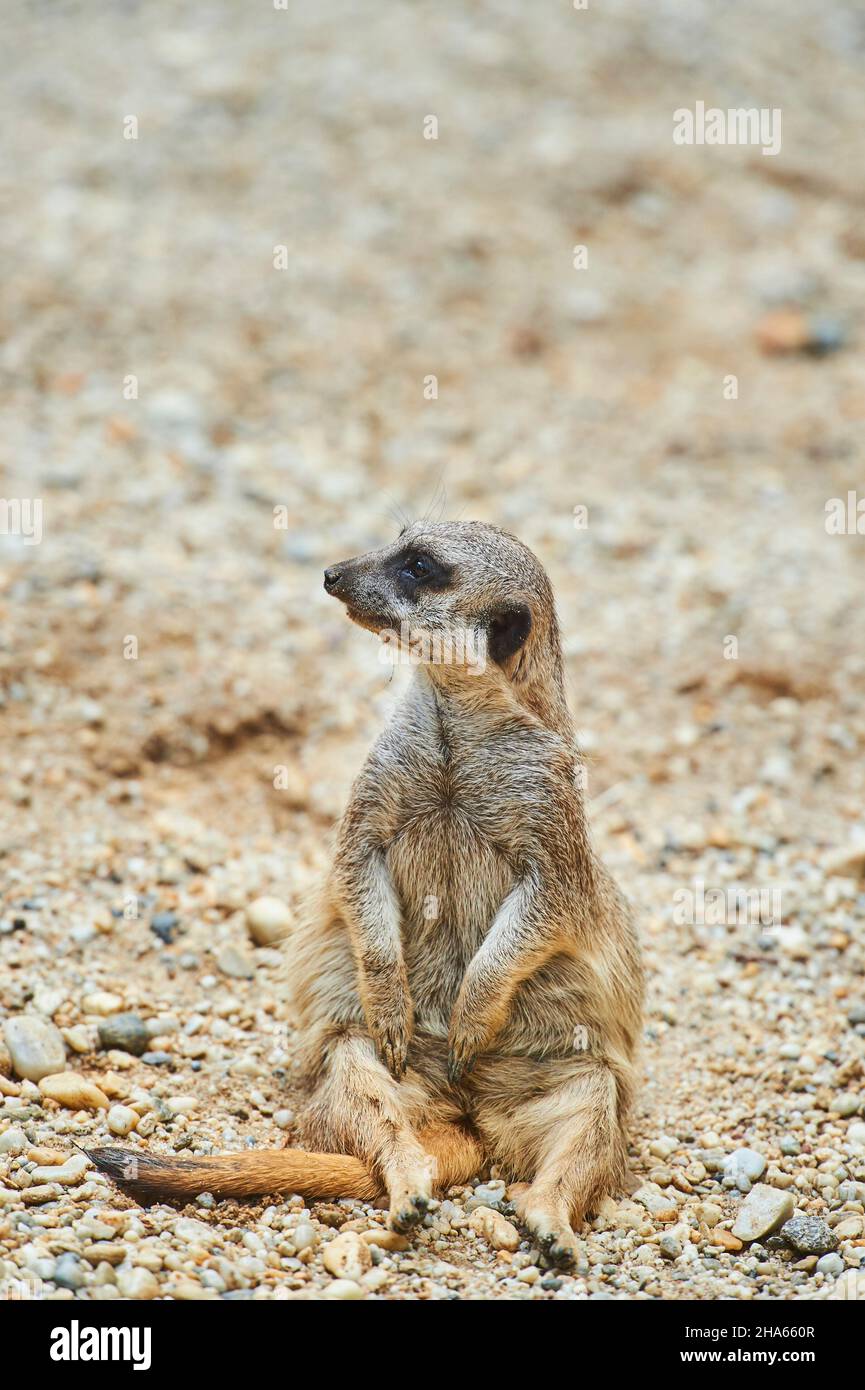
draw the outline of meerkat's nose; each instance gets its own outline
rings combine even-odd
[[[332,567],[324,570],[324,586],[327,592],[332,593],[336,590],[342,577],[342,573],[338,568]]]

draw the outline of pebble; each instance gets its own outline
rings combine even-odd
[[[361,1237],[365,1242],[390,1252],[401,1252],[410,1249],[410,1242],[407,1237],[384,1227],[375,1227],[361,1233]]]
[[[214,1230],[206,1224],[192,1218],[179,1218],[174,1224],[174,1236],[185,1243],[210,1245],[214,1238]]]
[[[56,1259],[53,1280],[59,1287],[74,1290],[83,1287],[86,1281],[85,1267],[80,1258],[72,1252],[65,1252]]]
[[[860,1109],[862,1102],[861,1096],[850,1092],[837,1095],[830,1104],[830,1111],[844,1118],[857,1114]]]
[[[98,1044],[98,1033],[90,1026],[83,1024],[61,1030],[63,1037],[68,1047],[76,1054],[83,1055],[95,1050]]]
[[[250,903],[246,909],[246,921],[250,937],[258,946],[269,946],[281,942],[288,933],[292,919],[290,910],[280,899],[270,896],[262,896]]]
[[[61,1072],[43,1078],[39,1083],[39,1090],[45,1098],[52,1100],[69,1109],[109,1109],[109,1099],[99,1087],[73,1072]]]
[[[499,1212],[489,1207],[481,1207],[475,1209],[471,1214],[469,1226],[479,1234],[496,1250],[516,1251],[520,1243],[520,1236],[517,1228]]]
[[[67,1001],[67,995],[65,990],[52,988],[37,990],[33,999],[33,1005],[39,1013],[49,1018],[53,1017]]]
[[[122,1012],[108,1016],[98,1026],[99,1041],[104,1050],[118,1050],[140,1057],[148,1048],[150,1041],[150,1035],[146,1026],[141,1018],[133,1012]]]
[[[833,1278],[843,1274],[845,1267],[844,1261],[841,1256],[836,1253],[829,1253],[823,1255],[817,1262],[816,1268],[817,1272]]]
[[[298,1252],[308,1248],[313,1248],[318,1244],[319,1238],[317,1230],[308,1222],[300,1222],[294,1229],[292,1236],[294,1246]]]
[[[57,1201],[63,1194],[63,1188],[58,1184],[51,1182],[34,1185],[21,1191],[20,1195],[26,1204],[35,1205]]]
[[[215,956],[215,963],[220,972],[230,978],[241,979],[252,979],[255,974],[255,966],[253,962],[234,946],[229,945],[219,949]]]
[[[670,1157],[680,1146],[678,1140],[670,1136],[663,1136],[649,1144],[649,1151],[651,1155],[664,1159]]]
[[[66,1047],[60,1031],[47,1019],[34,1015],[23,1015],[7,1019],[4,1028],[4,1034],[14,1072],[18,1077],[36,1082],[47,1076],[62,1071],[66,1058]]]
[[[644,1184],[633,1193],[633,1200],[641,1204],[653,1216],[656,1221],[663,1222],[675,1221],[678,1216],[678,1208],[652,1184]]]
[[[740,1251],[743,1247],[743,1242],[730,1231],[720,1227],[716,1227],[709,1232],[709,1241],[711,1245],[719,1247],[733,1253]]]
[[[154,915],[150,923],[150,929],[166,944],[172,944],[174,940],[179,923],[179,917],[174,912],[162,912]]]
[[[360,1299],[364,1297],[364,1291],[356,1281],[336,1277],[323,1291],[323,1298],[330,1300],[343,1301]]]
[[[279,1128],[284,1130],[290,1128],[294,1121],[294,1112],[287,1109],[280,1109],[275,1112],[273,1116],[274,1124]]]
[[[822,866],[824,873],[828,876],[838,876],[846,878],[857,878],[865,876],[865,840],[830,852],[824,857]]]
[[[749,1193],[753,1182],[762,1177],[766,1169],[766,1160],[762,1154],[747,1148],[739,1148],[727,1157],[724,1163],[724,1169],[725,1177],[744,1193]]]
[[[80,1182],[90,1165],[90,1161],[84,1154],[76,1153],[61,1164],[38,1166],[30,1171],[31,1180],[35,1183],[56,1182],[66,1186],[71,1186]]]
[[[865,1123],[857,1122],[848,1126],[846,1137],[848,1143],[861,1147],[865,1147]]]
[[[769,312],[757,323],[756,334],[758,343],[763,352],[771,355],[803,352],[815,356],[822,356],[837,350],[845,344],[846,334],[842,324],[837,320],[824,315],[808,316],[793,308],[783,308]]]
[[[504,1205],[506,1198],[506,1186],[504,1182],[496,1179],[484,1184],[478,1184],[475,1188],[473,1194],[465,1203],[465,1210],[468,1215],[480,1207],[489,1207],[497,1209]]]
[[[88,1014],[93,1014],[106,1017],[116,1013],[122,1009],[123,999],[117,994],[105,991],[97,991],[83,997],[81,1004],[82,1010]]]
[[[107,1126],[113,1134],[124,1137],[133,1131],[137,1126],[141,1118],[136,1111],[127,1106],[118,1104],[110,1107],[106,1118]]]
[[[801,1254],[806,1255],[821,1254],[835,1250],[838,1243],[838,1236],[821,1217],[798,1212],[783,1224],[779,1233],[781,1238]]]
[[[792,1216],[796,1204],[792,1194],[764,1184],[758,1184],[753,1187],[742,1203],[732,1229],[733,1235],[745,1242],[754,1241],[774,1231]]]
[[[663,1257],[669,1260],[676,1260],[680,1258],[682,1254],[682,1245],[680,1240],[674,1235],[668,1232],[663,1234],[659,1241],[659,1249]]]
[[[14,1156],[19,1156],[27,1151],[29,1147],[29,1142],[23,1130],[15,1126],[11,1126],[0,1135],[0,1153],[5,1153]]]
[[[107,1263],[112,1266],[119,1265],[126,1257],[126,1248],[122,1243],[101,1241],[85,1246],[82,1252],[84,1258],[93,1266],[98,1266],[103,1263]]]
[[[355,1232],[344,1232],[333,1239],[323,1250],[322,1261],[325,1269],[337,1279],[357,1282],[372,1265],[372,1257],[369,1245]]]
[[[136,1266],[129,1269],[120,1268],[117,1272],[117,1287],[122,1297],[134,1300],[150,1300],[158,1297],[160,1293],[160,1286],[154,1274],[145,1268]]]

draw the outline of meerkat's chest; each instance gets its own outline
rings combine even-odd
[[[414,776],[404,780],[388,840],[387,857],[393,881],[402,905],[405,929],[418,953],[440,950],[446,938],[460,957],[470,958],[485,935],[498,908],[513,885],[519,852],[519,791],[503,767],[496,768],[491,759],[443,757],[434,749],[426,758],[413,749]]]
[[[456,804],[427,806],[392,841],[386,854],[392,881],[400,901],[403,951],[418,1028],[443,1036],[465,971],[487,934],[498,909],[512,887],[515,875],[505,855]]]

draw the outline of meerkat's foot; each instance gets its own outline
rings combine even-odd
[[[517,1211],[530,1234],[549,1263],[565,1271],[574,1271],[580,1263],[580,1249],[578,1239],[565,1214],[554,1204],[532,1201],[530,1188],[517,1200]]]
[[[401,1234],[406,1234],[421,1223],[433,1203],[429,1183],[425,1185],[401,1185],[391,1189],[389,1216],[388,1223],[391,1229]]]
[[[579,1245],[571,1228],[561,1228],[557,1231],[535,1236],[540,1249],[550,1264],[562,1270],[572,1272],[577,1268],[579,1261]]]
[[[421,1223],[429,1207],[429,1198],[422,1194],[415,1193],[401,1196],[396,1203],[392,1202],[390,1207],[388,1224],[393,1231],[405,1235]]]
[[[428,1159],[402,1169],[398,1175],[387,1184],[390,1198],[389,1225],[397,1233],[406,1234],[420,1223],[433,1205],[432,1190],[433,1159]]]

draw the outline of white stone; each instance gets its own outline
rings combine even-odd
[[[11,1058],[13,1069],[17,1076],[36,1082],[49,1075],[62,1071],[65,1065],[66,1051],[64,1040],[58,1029],[47,1019],[34,1015],[23,1015],[7,1019],[4,1028],[4,1036]]]
[[[285,938],[291,925],[292,918],[289,908],[280,899],[270,896],[261,896],[246,907],[246,918],[248,930],[251,938],[258,946],[268,946],[279,942]]]
[[[356,1232],[345,1232],[335,1237],[324,1249],[322,1259],[325,1268],[337,1279],[353,1281],[357,1282],[372,1265],[372,1258],[369,1246]]]
[[[136,1128],[140,1118],[136,1111],[125,1105],[116,1104],[111,1107],[106,1118],[108,1128],[114,1134],[120,1136],[126,1136]]]
[[[739,1211],[731,1233],[739,1239],[748,1242],[757,1240],[775,1231],[793,1214],[795,1203],[793,1194],[764,1184],[756,1184],[744,1200]]]
[[[121,1268],[117,1272],[117,1286],[123,1298],[138,1300],[149,1300],[157,1297],[160,1291],[158,1281],[152,1272],[139,1266],[128,1269]]]
[[[102,991],[96,991],[84,997],[81,1002],[82,1010],[86,1013],[106,1017],[115,1013],[122,1012],[124,1008],[124,1002],[121,996],[114,993]]]
[[[364,1295],[364,1291],[358,1283],[350,1280],[337,1278],[323,1291],[323,1298],[340,1301],[362,1299]]]

